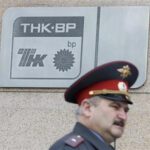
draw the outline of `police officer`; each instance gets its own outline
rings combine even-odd
[[[51,146],[49,150],[111,150],[114,148],[110,144],[122,136],[126,124],[129,108],[129,104],[132,104],[132,102],[129,95],[128,90],[135,82],[138,76],[138,70],[134,65],[129,62],[123,61],[115,61],[103,65],[96,68],[87,73],[79,79],[66,90],[65,95],[65,100],[68,102],[74,103],[79,105],[76,115],[77,115],[77,122],[74,127],[73,131],[63,137],[57,141]]]

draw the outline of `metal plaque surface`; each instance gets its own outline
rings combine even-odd
[[[144,84],[145,80],[146,80],[147,68],[147,58],[148,44],[149,22],[149,7],[135,7],[131,6],[133,7],[102,7],[101,9],[100,18],[100,22],[99,27],[100,25],[99,36],[99,44],[96,61],[97,59],[97,65],[103,64],[103,63],[115,60],[126,60],[131,62],[137,66],[139,70],[139,76],[134,86],[132,87],[139,87]]]
[[[3,16],[2,29],[2,35],[0,57],[0,87],[67,87],[88,71],[97,66],[109,61],[118,60],[126,60],[135,64],[138,68],[140,72],[139,78],[133,87],[138,87],[144,84],[146,79],[147,61],[148,40],[149,20],[149,7],[141,6],[131,6],[127,7],[52,7],[9,8]]]

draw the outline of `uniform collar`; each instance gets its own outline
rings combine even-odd
[[[112,150],[112,147],[108,144],[102,140],[101,140],[89,129],[82,124],[78,122],[77,122],[74,128],[73,132],[80,135],[81,136],[95,147],[96,147],[97,150]]]
[[[101,135],[96,132],[92,130],[89,130],[97,137],[98,137],[99,140],[105,143],[105,142]]]

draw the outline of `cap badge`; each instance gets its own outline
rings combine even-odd
[[[127,87],[125,83],[123,82],[119,82],[118,85],[118,89],[121,91],[127,91]]]
[[[123,78],[127,78],[128,76],[132,74],[129,66],[127,65],[125,66],[124,66],[121,68],[117,69],[118,72],[120,72],[120,76]]]

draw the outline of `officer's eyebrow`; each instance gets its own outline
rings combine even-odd
[[[123,107],[125,112],[128,112],[130,109],[128,105],[123,105],[126,103],[112,101],[110,104],[111,105],[116,105],[120,108]]]

